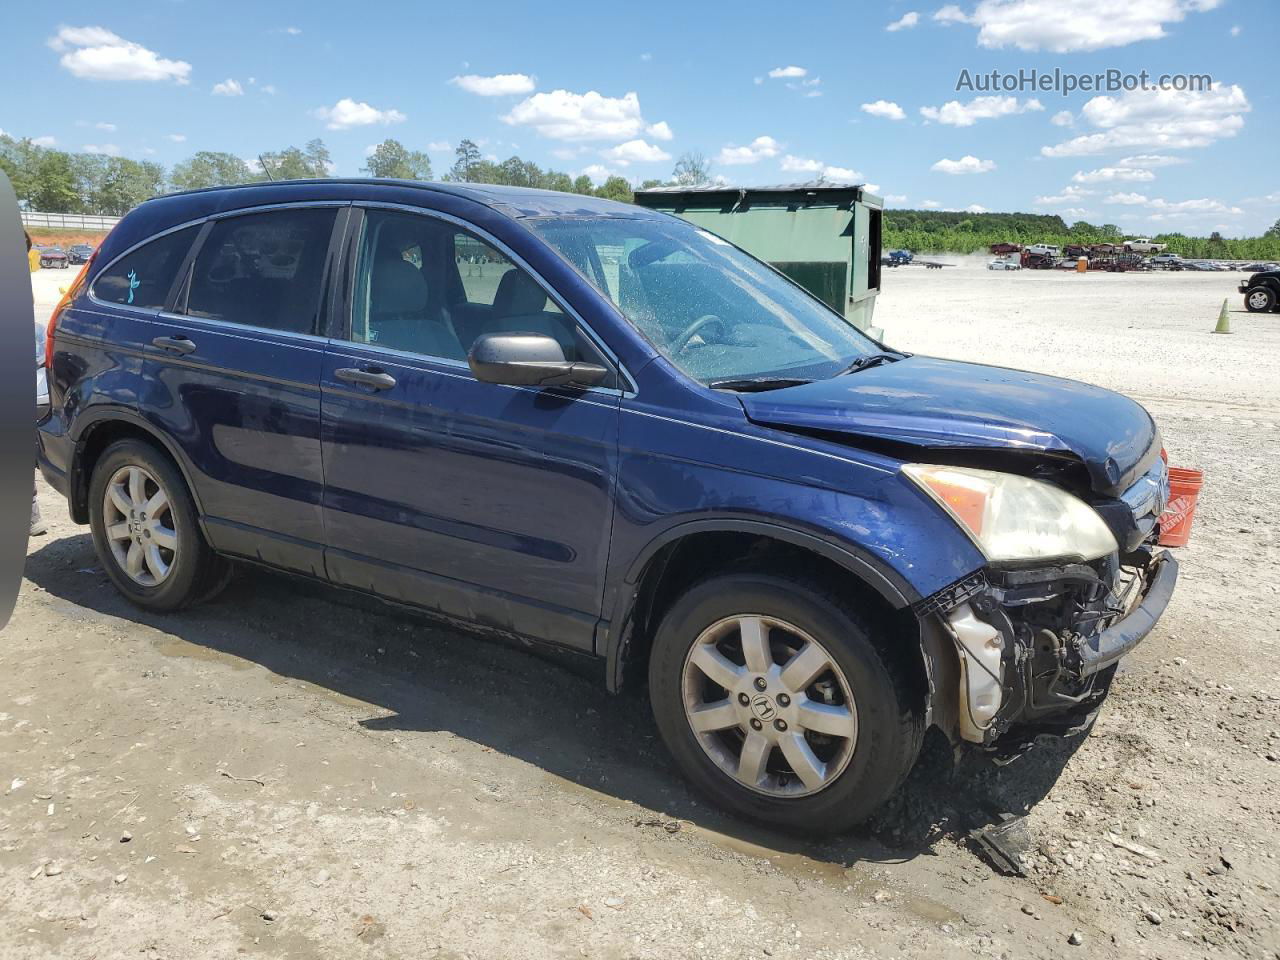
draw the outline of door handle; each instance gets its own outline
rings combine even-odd
[[[185,336],[181,335],[161,336],[153,339],[152,344],[157,347],[176,354],[185,355],[192,353],[197,349],[195,343]]]
[[[394,377],[377,368],[364,369],[352,368],[339,368],[334,371],[335,378],[346,382],[363,385],[378,390],[385,390],[394,387],[397,382]]]

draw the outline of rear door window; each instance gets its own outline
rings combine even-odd
[[[113,263],[99,274],[93,285],[92,295],[102,301],[143,309],[162,309],[177,274],[199,229],[197,225],[159,237],[141,246]]]
[[[195,259],[185,311],[191,316],[294,333],[316,333],[328,250],[336,212],[334,208],[292,208],[231,217],[215,222]]]

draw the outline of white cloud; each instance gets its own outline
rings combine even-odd
[[[792,172],[819,173],[823,168],[823,163],[818,160],[800,157],[788,154],[782,159],[780,166],[783,171]]]
[[[284,28],[284,32],[289,35],[294,36],[300,35],[302,33],[302,29],[298,27],[294,26],[288,26]]]
[[[1103,167],[1088,171],[1077,171],[1071,178],[1074,183],[1133,182],[1147,182],[1155,179],[1155,174],[1150,170],[1134,167],[1119,166],[1121,167]]]
[[[750,144],[743,146],[727,145],[720,150],[716,157],[715,162],[724,165],[742,165],[753,164],[763,159],[775,156],[780,152],[781,146],[773,137],[763,135],[755,138]]]
[[[921,208],[926,209],[937,209],[941,206],[940,202],[933,200],[926,200],[921,203]]]
[[[498,96],[521,95],[531,93],[537,85],[534,78],[525,74],[513,73],[488,76],[482,76],[474,74],[455,76],[449,82],[468,92],[481,96]]]
[[[1062,53],[1099,50],[1167,36],[1165,26],[1182,22],[1189,13],[1214,9],[1222,0],[1145,0],[1135,3],[1116,3],[1111,0],[1074,0],[1066,10],[1059,0],[980,0],[970,15],[955,5],[948,5],[933,16],[936,21],[969,23],[979,28],[978,44],[985,48],[997,49],[1012,46],[1024,51]]]
[[[265,84],[259,89],[265,94],[269,95],[273,95],[277,92],[277,88],[272,84]]]
[[[887,25],[886,30],[890,32],[895,32],[900,30],[914,28],[918,23],[920,18],[918,12],[910,11],[905,14],[899,19]]]
[[[771,69],[768,73],[769,77],[774,79],[785,78],[802,78],[807,76],[808,72],[806,68],[792,65],[792,66],[779,67]]]
[[[32,138],[31,142],[34,146],[47,148],[55,146],[57,141],[55,137],[51,135],[45,135]]]
[[[847,183],[854,183],[862,179],[862,174],[855,170],[826,164],[822,161],[788,154],[784,156],[780,164],[781,169],[786,172],[816,174],[818,179]]]
[[[1252,109],[1241,87],[1217,83],[1208,91],[1149,90],[1129,92],[1117,97],[1100,96],[1090,99],[1081,110],[1081,117],[1099,131],[1051,146],[1041,147],[1041,155],[1048,157],[1085,156],[1120,148],[1186,149],[1207,146],[1219,139],[1235,136],[1244,125],[1243,115]]]
[[[1130,167],[1155,168],[1181,164],[1188,162],[1185,158],[1165,155],[1143,154],[1123,158],[1117,162],[1119,166]]]
[[[1112,194],[1107,197],[1105,202],[1110,204],[1131,205],[1144,205],[1148,203],[1148,198],[1144,195],[1130,192],[1128,193],[1118,193]]]
[[[1094,195],[1095,191],[1076,186],[1067,186],[1062,190],[1061,194],[1052,196],[1041,196],[1034,199],[1033,204],[1037,206],[1060,206],[1064,204],[1080,202],[1085,197]]]
[[[851,184],[855,183],[861,179],[861,174],[857,171],[852,169],[835,166],[825,166],[822,171],[823,180],[838,183]]]
[[[166,135],[166,138],[171,141],[177,143],[181,143],[186,141],[187,137],[185,134],[179,133],[171,133]]]
[[[210,92],[214,95],[225,96],[242,96],[244,92],[242,85],[235,79],[228,78],[227,80],[215,84]]]
[[[85,144],[82,148],[83,152],[93,154],[99,154],[113,156],[119,155],[120,149],[117,145],[109,143],[99,145],[97,144]]]
[[[447,141],[432,141],[427,144],[427,150],[433,152],[447,152],[453,150],[453,145]]]
[[[1039,100],[1033,98],[1020,102],[1015,96],[978,96],[966,104],[956,101],[949,101],[941,107],[920,107],[920,114],[926,118],[946,125],[961,127],[971,126],[979,120],[1023,113],[1030,111],[1039,111],[1045,109]]]
[[[1169,201],[1163,198],[1149,198],[1144,195],[1135,193],[1116,193],[1107,197],[1105,203],[1129,206],[1143,206],[1156,211],[1164,218],[1170,218],[1196,214],[1243,214],[1242,209],[1211,198],[1200,198],[1181,201]]]
[[[1230,35],[1233,37],[1237,37],[1242,33],[1242,29],[1239,25],[1231,26]]]
[[[873,102],[861,104],[860,109],[867,114],[894,120],[900,120],[905,119],[905,112],[897,103],[881,99]]]
[[[879,194],[882,187],[878,184],[865,183],[861,186],[868,192],[874,194]]]
[[[642,62],[650,62],[653,58],[653,54],[650,52],[642,52],[639,57]]]
[[[948,4],[936,11],[933,15],[932,19],[936,22],[946,25],[954,23],[967,23],[971,22],[970,18],[957,4]]]
[[[997,167],[993,160],[983,160],[971,155],[965,155],[960,160],[942,159],[933,164],[931,170],[951,175],[978,174],[989,172]]]
[[[184,61],[165,59],[141,45],[125,40],[109,30],[96,26],[77,27],[61,26],[56,35],[46,42],[52,49],[62,53],[59,64],[76,77],[93,80],[158,81],[171,80],[179,84],[187,84],[192,65]]]
[[[638,137],[646,128],[636,93],[630,91],[620,98],[606,97],[595,91],[579,94],[560,89],[550,92],[538,93],[520,102],[502,120],[511,125],[532,127],[543,137],[561,140],[624,140]]]
[[[600,152],[602,156],[624,167],[632,163],[647,163],[663,162],[671,160],[671,155],[660,148],[641,139],[634,139]]]
[[[610,169],[600,164],[592,164],[584,168],[580,171],[580,175],[586,175],[598,185],[602,183],[614,174]]]
[[[358,102],[350,98],[342,98],[333,107],[320,107],[312,111],[312,115],[325,121],[328,129],[339,130],[360,126],[379,124],[387,125],[402,122],[406,119],[405,115],[397,110],[391,109],[384,110],[376,108],[365,102]]]
[[[1067,110],[1063,110],[1056,113],[1049,119],[1054,126],[1067,127],[1073,126],[1075,118],[1071,111]]]
[[[904,204],[908,199],[908,195],[894,194],[889,194],[884,196],[885,204]]]
[[[669,125],[664,120],[646,127],[646,132],[655,139],[665,141],[669,141],[673,139],[674,135]]]
[[[977,214],[989,212],[989,209],[977,204],[972,204],[964,208],[965,212],[973,213]]]

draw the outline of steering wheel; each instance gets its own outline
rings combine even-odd
[[[717,315],[707,314],[700,317],[687,326],[672,342],[669,349],[674,353],[679,353],[685,349],[693,337],[704,328],[711,325],[719,325],[723,331],[724,326],[723,321]]]

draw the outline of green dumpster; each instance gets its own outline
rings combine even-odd
[[[635,204],[676,215],[727,239],[775,267],[847,318],[852,324],[878,338],[881,332],[872,322],[881,276],[881,240],[883,200],[859,187],[801,183],[787,185],[743,188],[718,185],[699,187],[662,187],[635,191]]]

